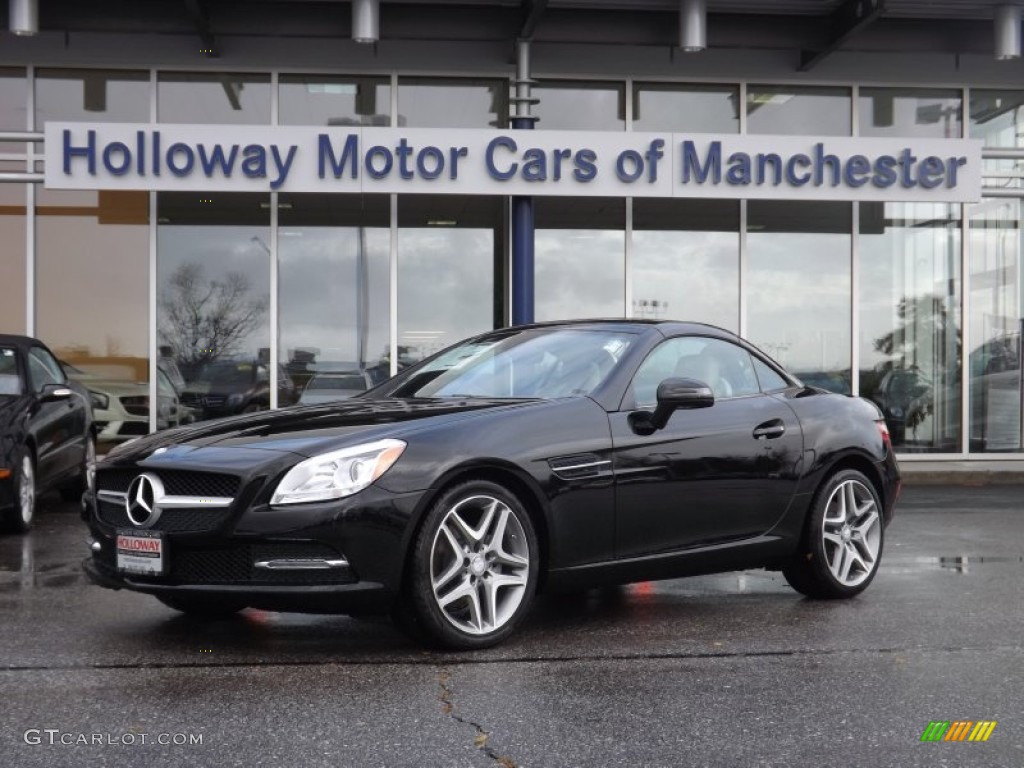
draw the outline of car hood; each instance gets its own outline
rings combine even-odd
[[[429,420],[460,418],[491,409],[524,407],[544,401],[476,398],[399,399],[366,399],[359,398],[323,405],[296,406],[279,410],[204,422],[200,424],[159,433],[131,442],[116,451],[118,461],[138,459],[160,448],[179,447],[174,453],[180,457],[189,449],[238,447],[311,456],[358,442],[370,441],[398,434]]]
[[[77,377],[73,377],[74,380],[93,391],[118,397],[123,396],[146,396],[149,392],[149,386],[145,383],[116,380],[108,380]]]

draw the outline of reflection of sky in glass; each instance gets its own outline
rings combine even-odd
[[[752,134],[850,136],[851,131],[851,96],[848,89],[788,89],[784,87],[764,87],[750,86],[748,90],[747,106],[748,114],[748,132]]]
[[[158,107],[159,122],[215,124],[268,124],[270,120],[271,85],[268,76],[225,73],[221,74],[191,74],[187,75],[161,74],[157,85]]]
[[[625,236],[622,230],[540,229],[536,231],[535,248],[535,319],[539,321],[585,318],[624,317],[624,258]]]
[[[24,70],[0,68],[0,130],[8,130],[23,131],[28,128],[27,115],[27,85]],[[23,154],[26,150],[26,145],[22,142],[0,142],[0,153],[12,153]],[[15,186],[11,184],[0,184],[0,186]],[[16,170],[25,170],[23,166]]]
[[[533,107],[533,114],[541,119],[536,124],[537,129],[564,129],[621,131],[625,128],[624,111],[621,107],[623,88],[611,86],[603,88],[556,87],[542,84],[534,87],[533,95],[541,101]]]
[[[366,78],[358,81],[312,77],[308,83],[303,77],[282,75],[279,84],[279,123],[283,125],[310,125],[325,126],[334,121],[345,121],[340,124],[363,123],[375,115],[381,119],[380,124],[387,125],[390,112],[390,88],[385,81],[377,82]],[[357,104],[358,89],[365,89],[367,96],[364,104]],[[356,112],[359,107],[371,111],[367,116]]]
[[[290,227],[281,229],[279,241],[279,289],[280,357],[283,363],[292,360],[295,348],[317,349],[317,362],[359,362],[357,327],[358,259],[360,233],[357,227]],[[387,228],[365,228],[367,322],[365,345],[366,361],[372,364],[386,355],[389,341],[389,258],[390,234]]]
[[[432,84],[400,80],[398,88],[398,104],[399,124],[417,127],[470,128],[504,127],[504,116],[497,113],[502,99],[492,89],[508,89],[507,81],[495,81],[494,85],[482,84]]]
[[[416,360],[466,337],[491,329],[493,325],[494,279],[494,231],[488,228],[401,227],[398,231],[398,344],[410,348],[406,354]]]
[[[269,227],[214,225],[159,225],[157,232],[157,294],[159,298],[167,289],[169,279],[180,266],[187,264],[199,264],[203,266],[205,279],[222,281],[232,272],[243,273],[249,280],[249,297],[269,302],[270,265],[268,251]],[[257,359],[260,348],[269,348],[269,317],[265,314],[257,329],[239,344],[236,356]],[[166,320],[158,302],[157,328],[165,327]]]
[[[724,87],[718,90],[702,89],[680,89],[654,88],[646,89],[641,85],[637,85],[632,128],[636,131],[663,131],[705,133],[738,133],[739,125],[735,104],[738,99],[738,89],[734,87]]]
[[[36,252],[36,281],[37,335],[60,356],[74,347],[76,357],[83,354],[91,356],[118,355],[148,358],[148,270],[149,230],[145,224],[131,225],[99,224],[94,216],[45,216],[37,217]]]
[[[748,236],[747,335],[750,340],[794,373],[849,370],[850,365],[850,236],[844,234],[765,232],[750,232]]]
[[[906,89],[862,88],[859,93],[859,131],[861,136],[884,136],[942,138],[961,138],[961,99],[950,91],[922,89],[913,92]]]
[[[85,75],[62,71],[51,76],[43,69],[37,75],[35,83],[35,109],[37,129],[42,130],[45,122],[53,120],[107,122],[148,122],[150,115],[150,86],[148,73],[141,73],[133,79],[118,78],[114,72],[97,71],[89,74],[89,83],[87,89]]]
[[[634,231],[632,256],[634,317],[651,317],[709,323],[735,331],[738,327],[738,233],[678,231]],[[653,314],[640,308],[637,301],[659,301],[658,307],[667,303],[666,311]]]
[[[1021,270],[1022,239],[1020,233],[1021,206],[1018,200],[990,200],[976,207],[971,216],[971,286],[970,303],[971,311],[970,366],[972,451],[1020,450],[1022,442],[1020,413],[1021,409],[1021,330],[1024,325],[1024,277]]]

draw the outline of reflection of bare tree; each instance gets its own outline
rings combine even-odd
[[[257,328],[267,310],[268,297],[249,297],[251,286],[248,276],[240,272],[229,272],[223,280],[206,280],[202,264],[188,263],[182,265],[172,273],[160,295],[161,323],[158,332],[160,343],[170,346],[173,355],[183,367],[193,368],[206,362],[237,354],[244,339]]]

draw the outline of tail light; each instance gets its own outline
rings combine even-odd
[[[885,447],[886,451],[891,451],[892,447],[890,433],[887,425],[884,420],[879,420],[875,422],[882,439],[884,447]]]

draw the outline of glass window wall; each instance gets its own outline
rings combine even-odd
[[[166,123],[235,124],[269,124],[271,115],[271,83],[269,75],[249,73],[211,73],[163,72],[158,74],[157,93],[158,121]]]
[[[630,316],[643,318],[676,319],[708,323],[736,331],[739,323],[739,201],[683,200],[636,198],[633,202],[633,236],[631,262],[633,294]]]
[[[282,391],[281,406],[293,403],[298,397],[284,370],[271,371],[269,313],[270,291],[270,200],[268,195],[236,193],[159,193],[157,239],[157,319],[158,365],[183,382],[177,420],[185,422],[268,409],[272,385]]]
[[[851,255],[852,205],[840,202],[800,202],[751,201],[748,205],[748,267],[745,284],[747,307],[747,335],[750,340],[808,384],[843,393],[851,392]]]
[[[278,238],[279,352],[288,380],[279,390],[279,403],[297,400],[304,404],[347,398],[389,377],[390,309],[390,197],[385,195],[282,194],[279,199],[279,227]]]
[[[540,100],[533,108],[533,114],[540,118],[535,127],[545,130],[558,129],[572,130],[621,131],[625,130],[625,84],[618,83],[577,81],[573,82],[543,81],[533,87],[533,95]]]
[[[147,71],[56,69],[39,69],[35,77],[35,126],[41,131],[47,121],[150,122],[150,75]]]
[[[837,87],[815,87],[750,85],[747,91],[748,134],[757,134],[827,136],[849,136],[851,132],[852,97],[850,89]]]
[[[535,238],[535,315],[536,321],[545,321],[580,318],[625,317],[625,200],[608,198],[580,198],[542,197],[535,200],[536,231]]]
[[[398,125],[403,126],[447,128],[506,128],[508,124],[508,105],[509,81],[502,79],[477,79],[400,78],[398,88]]]
[[[507,221],[505,197],[442,195],[406,195],[398,199],[398,369],[419,360],[463,338],[502,325],[501,309],[504,284]]]
[[[321,75],[296,75],[282,74],[279,78],[279,124],[284,125],[348,126],[390,126],[390,107],[391,89],[388,79],[371,77],[345,77]]]
[[[960,90],[946,89],[875,88],[860,88],[859,93],[859,135],[934,138],[960,138],[962,134],[962,99]]]
[[[682,85],[666,83],[636,83],[633,92],[633,131],[659,131],[734,134],[739,132],[740,99],[738,86],[728,85]]]
[[[860,394],[878,403],[886,419],[894,447],[901,452],[961,452],[960,207],[956,205],[909,203],[860,203],[859,230]]]

